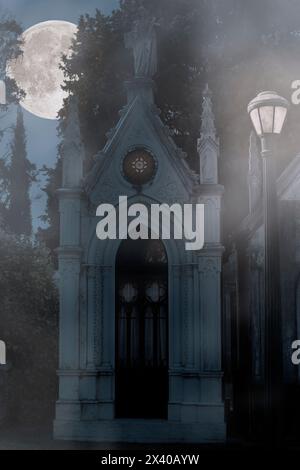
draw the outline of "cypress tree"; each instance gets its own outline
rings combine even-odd
[[[13,130],[13,139],[11,145],[11,159],[9,175],[9,195],[10,201],[8,213],[8,224],[11,231],[17,235],[25,235],[30,236],[32,233],[32,221],[31,212],[30,189],[31,184],[34,179],[34,174],[35,166],[27,159],[26,144],[26,136],[22,111],[19,105],[18,110],[16,124]]]

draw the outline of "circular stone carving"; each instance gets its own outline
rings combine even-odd
[[[131,184],[138,185],[142,185],[148,183],[154,177],[155,171],[155,161],[152,155],[148,152],[143,149],[137,149],[128,153],[125,157],[123,161],[123,172],[126,178]]]

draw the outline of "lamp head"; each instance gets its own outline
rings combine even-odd
[[[266,134],[280,134],[282,130],[286,117],[289,104],[287,100],[276,93],[272,91],[265,91],[258,94],[248,105],[248,111],[255,130],[258,136],[262,137]]]

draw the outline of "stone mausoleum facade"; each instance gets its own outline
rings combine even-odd
[[[120,112],[120,120],[109,134],[105,147],[95,158],[95,163],[89,174],[84,175],[83,154],[75,99],[66,131],[63,164],[63,185],[59,191],[60,207],[60,236],[59,259],[60,294],[59,390],[54,427],[55,438],[117,442],[188,442],[221,441],[225,439],[224,407],[222,397],[221,340],[221,262],[223,249],[220,236],[220,216],[223,188],[218,181],[219,144],[215,129],[210,89],[206,88],[203,97],[202,124],[198,141],[199,173],[194,173],[187,164],[186,155],[175,145],[170,131],[162,122],[154,102],[152,77],[156,67],[156,47],[154,26],[148,23],[144,37],[136,29],[126,37],[127,46],[133,48],[135,63],[135,77],[126,84],[127,104]],[[128,197],[128,205],[141,202],[148,207],[152,204],[201,203],[205,205],[205,245],[201,251],[186,251],[184,240],[131,241],[127,240],[99,240],[96,235],[96,208],[103,203],[113,204],[118,214],[120,195]]]

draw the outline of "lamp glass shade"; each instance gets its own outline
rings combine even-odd
[[[273,133],[274,113],[274,107],[272,106],[263,106],[259,108],[259,113],[261,122],[262,130],[264,134],[268,134]]]
[[[276,134],[280,134],[282,130],[283,126],[287,113],[287,109],[284,107],[282,107],[276,106],[275,110],[274,123],[274,127],[273,132]]]
[[[262,134],[262,129],[258,108],[254,108],[250,113],[250,115],[253,125],[258,136],[261,136]]]

